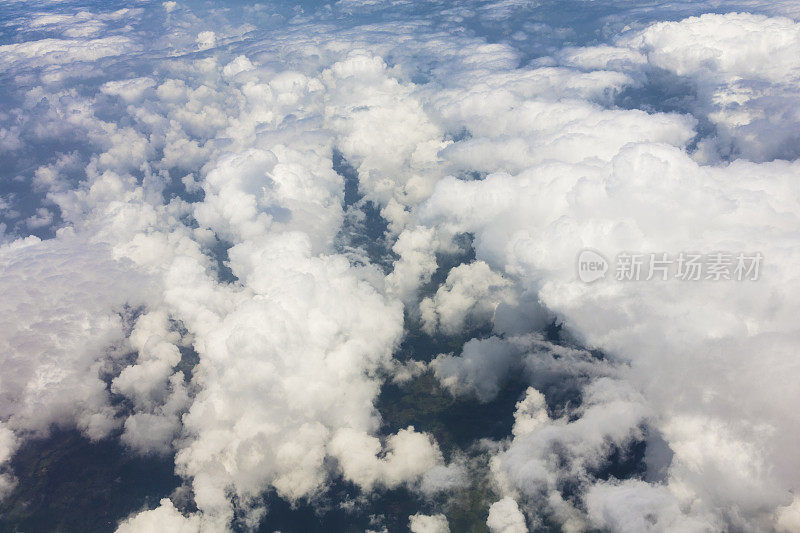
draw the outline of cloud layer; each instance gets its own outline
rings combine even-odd
[[[270,523],[266,494],[297,504],[319,505],[342,482],[358,497],[338,507],[361,510],[386,491],[406,491],[420,509],[406,519],[410,531],[439,532],[456,528],[452,503],[477,484],[482,485],[480,519],[493,533],[537,529],[640,531],[794,530],[798,525],[797,376],[800,200],[797,152],[800,27],[795,2],[732,5],[728,14],[696,2],[641,9],[620,2],[562,3],[576,15],[566,20],[547,6],[529,2],[389,3],[340,1],[315,9],[264,4],[217,9],[180,2],[149,2],[121,11],[67,2],[33,11],[12,1],[0,33],[0,152],[5,159],[0,205],[0,497],[14,489],[14,473],[7,464],[26,440],[60,428],[78,428],[88,439],[115,439],[135,453],[172,456],[191,504],[177,494],[120,522],[118,531],[221,531]],[[409,391],[427,379],[455,402],[495,405],[512,386],[521,386],[505,436],[455,447],[416,422],[389,430],[377,403],[387,382]],[[613,260],[619,253],[760,253],[764,260],[758,281],[647,281],[582,283],[575,274],[576,257],[588,247]],[[432,354],[407,348],[414,338],[428,339]]]

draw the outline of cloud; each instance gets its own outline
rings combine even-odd
[[[705,520],[709,512],[733,524],[771,524],[770,510],[785,503],[796,482],[764,473],[794,462],[781,443],[798,431],[785,409],[788,386],[772,369],[792,367],[789,347],[797,342],[797,328],[777,317],[794,313],[795,301],[779,297],[779,315],[767,310],[766,303],[796,284],[790,233],[797,227],[797,206],[780,198],[796,173],[795,162],[758,163],[741,160],[718,166],[699,164],[685,149],[694,121],[674,115],[642,114],[603,109],[589,112],[585,103],[559,103],[568,110],[515,131],[517,117],[530,105],[519,100],[519,106],[491,107],[492,122],[483,118],[485,112],[453,114],[472,134],[469,146],[494,142],[516,154],[515,143],[529,143],[527,132],[548,131],[538,124],[558,125],[557,143],[543,144],[535,156],[510,162],[501,149],[478,152],[479,160],[466,163],[492,172],[483,180],[441,179],[430,199],[418,209],[424,225],[473,233],[476,257],[507,278],[521,280],[586,346],[599,348],[632,366],[619,377],[644,394],[631,406],[630,430],[646,421],[661,430],[675,454],[668,472],[669,486],[682,491],[681,506],[697,496],[710,504],[688,511],[689,519]],[[575,254],[585,247],[598,247],[611,255],[626,250],[756,250],[773,257],[769,277],[754,284],[606,283],[589,287],[574,277]],[[699,68],[686,48],[686,63],[679,63],[682,51],[658,52],[676,49],[655,38],[663,30],[678,43],[694,24],[717,24],[736,35],[749,23],[793,29],[789,21],[750,16],[710,16],[656,25],[644,31],[646,57],[682,75],[700,69],[698,76],[714,76],[718,83],[726,83],[725,73],[729,68],[732,76],[750,76],[733,56]],[[616,124],[602,141],[576,143],[567,153],[558,145],[584,139],[581,124],[593,124],[589,132],[606,119]],[[761,79],[772,84],[780,69],[780,58],[767,65]],[[595,61],[609,50],[582,55]],[[724,486],[746,486],[749,496]],[[520,473],[516,488],[529,487]],[[525,472],[520,463],[510,469],[514,472]],[[575,121],[566,128],[560,116]],[[741,49],[762,53],[753,45]],[[591,433],[607,431],[598,424]],[[541,104],[548,112],[559,108]],[[619,420],[614,432],[626,426]],[[743,515],[729,510],[737,505]]]
[[[205,50],[213,47],[216,43],[216,36],[214,32],[206,30],[201,32],[197,36],[197,45],[200,50]]]
[[[777,522],[777,529],[780,531],[791,531],[800,526],[800,501],[795,497],[791,504],[778,509]]]
[[[4,317],[0,325],[4,372],[0,411],[12,430],[47,434],[51,425],[78,426],[91,438],[103,438],[119,424],[102,378],[106,365],[124,355],[125,324],[123,320],[126,306],[141,305],[148,300],[147,286],[141,283],[142,277],[129,262],[115,260],[107,246],[91,243],[65,231],[60,237],[46,241],[30,240],[26,242],[16,241],[0,248],[0,261],[3,266],[2,282]]]
[[[524,516],[519,509],[516,502],[511,497],[507,497],[492,504],[489,511],[489,515],[487,519],[487,526],[492,533],[523,533],[528,531],[525,522]]]
[[[169,499],[165,498],[160,501],[160,506],[155,509],[142,512],[120,523],[117,529],[118,533],[134,533],[142,531],[155,530],[162,531],[166,533],[193,533],[201,530],[201,522],[198,516],[187,517],[183,515],[177,510]]]
[[[586,528],[581,514],[561,493],[559,487],[565,484],[583,485],[592,479],[592,473],[597,471],[605,464],[612,453],[641,438],[641,426],[649,414],[641,396],[628,384],[620,380],[600,377],[582,389],[583,405],[558,418],[548,416],[536,389],[528,389],[525,398],[516,405],[514,436],[492,460],[492,473],[501,492],[510,495],[521,494],[537,524],[544,516],[554,520],[568,530],[580,530]]]
[[[0,470],[0,500],[1,501],[13,490],[16,484],[16,480],[11,472],[7,472],[7,464],[10,460],[18,448],[20,443],[13,431],[5,426],[5,424],[0,424]]]
[[[715,158],[715,151],[729,157],[740,157],[760,161],[778,158],[796,159],[796,114],[798,77],[797,72],[800,43],[800,25],[791,19],[744,13],[723,14],[707,14],[678,21],[657,23],[634,35],[621,39],[620,43],[645,53],[649,64],[690,79],[696,84],[699,98],[698,107],[717,127],[718,139],[708,139],[703,146],[707,158]]]
[[[519,359],[519,348],[511,343],[496,337],[485,339],[472,339],[464,345],[461,355],[457,356],[442,354],[436,357],[431,364],[437,378],[450,390],[454,392],[462,392],[466,390],[474,391],[478,398],[484,401],[489,401],[496,395],[500,388],[504,379],[512,367]]]
[[[427,332],[433,333],[440,328],[445,334],[453,334],[462,330],[467,321],[477,324],[491,320],[498,305],[502,303],[514,303],[514,296],[508,289],[510,282],[491,270],[487,264],[481,261],[460,265],[450,270],[446,280],[433,297],[425,298],[420,304],[423,326]]]
[[[381,449],[380,442],[374,437],[348,429],[340,430],[333,438],[331,444],[332,455],[339,461],[344,477],[369,490],[378,483],[392,489],[404,482],[413,482],[442,461],[441,453],[435,442],[428,436],[415,432],[412,426],[390,437],[386,443],[385,457],[381,458],[377,457]]]
[[[414,533],[448,533],[450,530],[446,516],[439,514],[433,515],[416,514],[409,517],[409,529]]]
[[[197,512],[184,514],[169,499],[122,522],[119,529],[225,530],[240,515],[255,524],[265,511],[261,497],[272,490],[289,502],[318,501],[335,477],[357,485],[365,496],[400,486],[429,498],[469,486],[474,471],[427,433],[406,426],[389,433],[377,405],[383,383],[414,384],[428,367],[457,403],[470,394],[485,404],[497,398],[509,375],[525,383],[508,437],[469,450],[488,466],[497,501],[487,511],[492,532],[551,526],[566,529],[791,529],[796,521],[797,364],[797,174],[797,23],[790,19],[743,13],[693,15],[710,8],[695,2],[645,9],[609,2],[583,6],[593,18],[563,29],[544,3],[475,1],[464,5],[342,2],[316,11],[201,10],[170,2],[128,10],[88,14],[67,3],[29,14],[17,3],[0,51],[3,83],[0,142],[18,174],[2,197],[0,358],[4,368],[0,401],[0,462],[6,462],[30,434],[46,434],[50,426],[77,427],[93,440],[112,436],[137,453],[175,454],[176,470],[191,488]],[[757,283],[601,282],[588,286],[575,279],[575,256],[587,246],[613,257],[620,252],[761,252],[766,262]],[[396,259],[388,272],[370,262],[366,249],[346,254],[338,246],[345,219],[345,182],[331,161],[336,150],[354,167],[359,197],[347,216],[371,203],[386,223],[385,241]],[[440,353],[428,364],[394,357],[420,325]],[[609,480],[602,470],[645,445],[642,479]],[[409,518],[412,531],[447,530],[438,506]],[[468,261],[458,266],[441,261],[465,233],[473,239]],[[14,473],[2,470],[0,492],[9,492]],[[183,366],[190,351],[198,357],[190,372]],[[790,4],[762,8],[792,13]],[[45,241],[27,234],[51,232]]]
[[[134,102],[140,100],[145,91],[155,86],[155,81],[151,78],[137,78],[126,80],[113,81],[107,82],[101,86],[100,90],[106,94],[118,96],[128,103]]]
[[[666,487],[635,480],[628,480],[621,482],[600,482],[589,490],[586,497],[589,517],[598,526],[621,532],[678,530],[683,531],[705,531],[722,529],[722,525],[714,521],[712,517],[695,518],[686,516],[679,506],[678,499]]]
[[[50,38],[0,46],[0,53],[3,58],[0,62],[0,70],[9,70],[24,67],[40,67],[48,65],[62,65],[84,61],[92,61],[111,56],[117,56],[135,50],[134,43],[128,38],[120,36],[115,36],[88,40],[72,39],[58,39]]]
[[[342,218],[342,182],[331,166],[332,139],[318,133],[322,121],[320,81],[293,72],[241,75],[254,69],[246,57],[238,62],[250,67],[228,75],[236,81],[140,78],[105,81],[100,88],[105,95],[120,97],[121,102],[74,98],[73,103],[89,110],[73,121],[95,143],[81,182],[71,183],[61,178],[62,164],[43,165],[38,182],[69,227],[61,238],[29,245],[48,250],[74,242],[95,241],[84,254],[65,252],[63,259],[26,250],[19,260],[31,263],[6,270],[4,279],[25,291],[37,285],[17,278],[24,273],[53,280],[47,297],[63,303],[63,316],[79,325],[106,321],[107,332],[77,333],[74,347],[63,337],[51,364],[38,358],[49,351],[43,329],[26,333],[40,344],[26,344],[33,357],[21,357],[18,348],[6,352],[26,363],[29,373],[49,376],[51,392],[72,387],[71,393],[58,396],[66,407],[40,402],[39,414],[24,416],[26,402],[38,399],[29,393],[8,398],[6,414],[18,428],[76,424],[94,438],[121,430],[121,441],[138,452],[163,454],[175,449],[177,470],[191,483],[200,514],[197,519],[223,530],[233,516],[232,494],[240,507],[257,509],[259,496],[272,488],[288,500],[311,499],[325,490],[328,477],[337,474],[329,460],[339,456],[342,475],[366,487],[418,483],[429,469],[444,462],[431,437],[408,429],[388,437],[385,457],[372,448],[337,450],[334,444],[349,434],[371,444],[381,421],[373,405],[402,331],[402,304],[378,292],[372,267],[355,267],[333,247]],[[203,198],[191,205],[178,198],[167,204],[163,194],[171,179],[167,171],[175,161],[197,171]],[[219,239],[230,242],[226,264],[237,282],[221,283],[205,251]],[[296,111],[297,106],[308,106],[309,124],[263,135],[255,131]],[[176,368],[188,344],[200,356],[190,385]],[[130,522],[134,527],[161,516],[176,518],[177,511],[168,502]],[[95,117],[94,105],[131,117],[127,127]],[[57,286],[71,270],[98,285],[78,284],[81,290]],[[201,152],[193,160],[173,161],[171,155],[193,141]],[[118,412],[109,401],[111,394],[128,400],[132,412]],[[128,306],[140,309],[127,324],[113,312]],[[118,263],[124,283],[113,282],[114,274],[104,275]],[[41,270],[59,265],[68,268],[57,277]],[[9,323],[4,339],[15,339],[16,320]],[[247,103],[244,111],[230,114],[237,99]],[[435,490],[449,482],[432,478],[426,483]],[[201,147],[217,137],[228,140],[234,141]],[[351,465],[372,464],[366,475]],[[107,371],[110,385],[99,379],[99,370]],[[134,352],[131,359],[121,357],[126,348]],[[7,301],[30,300],[27,293]],[[13,384],[25,389],[22,375]],[[19,255],[19,243],[8,249]],[[194,228],[183,225],[191,217]]]

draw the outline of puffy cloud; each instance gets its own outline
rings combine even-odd
[[[760,306],[762,290],[743,285],[617,284],[609,283],[593,288],[577,285],[574,276],[574,256],[583,246],[603,242],[606,249],[712,249],[725,248],[771,250],[777,261],[774,282],[783,286],[795,283],[792,273],[776,270],[787,252],[788,226],[777,220],[766,226],[758,224],[772,217],[758,214],[778,199],[779,182],[792,174],[791,165],[781,163],[759,167],[743,163],[723,169],[703,169],[675,150],[662,148],[631,148],[621,151],[607,179],[602,195],[638,191],[624,201],[629,214],[638,213],[634,227],[623,221],[603,226],[602,217],[585,219],[580,180],[573,191],[583,213],[569,223],[558,215],[542,233],[531,233],[543,211],[533,212],[529,203],[510,208],[519,196],[518,189],[495,205],[483,201],[488,197],[473,189],[491,188],[496,196],[506,177],[498,176],[479,182],[443,182],[442,193],[451,183],[485,208],[472,218],[461,205],[453,215],[466,222],[458,228],[476,233],[477,256],[513,272],[522,269],[532,273],[526,278],[532,282],[540,271],[546,280],[539,294],[545,304],[566,318],[566,323],[590,343],[633,360],[633,379],[644,386],[650,401],[658,405],[665,419],[660,426],[671,431],[667,439],[676,454],[670,472],[683,483],[699,483],[697,464],[703,464],[703,478],[713,470],[729,481],[714,486],[745,482],[759,494],[769,494],[766,478],[744,465],[759,464],[767,458],[761,451],[766,442],[757,427],[771,419],[771,460],[784,464],[791,456],[781,454],[777,427],[784,427],[786,439],[793,433],[785,424],[787,416],[776,397],[772,408],[754,415],[749,424],[741,424],[741,408],[770,394],[764,389],[742,394],[749,387],[744,382],[726,390],[722,381],[756,373],[782,391],[787,391],[770,368],[786,368],[787,344],[794,335],[792,326],[760,312],[754,317],[752,338],[734,348],[732,339],[742,335],[734,324]],[[670,195],[648,179],[646,187],[636,187],[630,176],[673,176],[682,183],[692,174],[709,176],[698,190],[699,195],[712,194],[708,188],[714,179],[725,179],[726,186],[712,190],[727,191],[702,202],[705,209],[716,204],[723,213],[726,195],[736,196],[734,182],[746,188],[775,186],[773,195],[763,196],[763,203],[739,203],[724,224],[740,228],[726,241],[715,237],[713,221],[704,235],[712,239],[705,244],[690,232],[702,221],[681,223],[681,217],[691,220],[698,213],[674,201],[669,208],[672,225],[666,227],[644,204],[636,205],[644,196],[657,194],[669,202]],[[694,429],[684,432],[666,421],[684,411],[696,413],[696,404],[679,400],[670,392],[679,384],[683,391],[695,389],[698,401],[705,401],[708,410]],[[768,503],[744,495],[712,488],[703,483],[693,486],[716,493],[726,501],[750,502],[752,513]],[[734,435],[741,440],[728,455],[699,441],[710,437],[714,443],[730,442]],[[742,303],[734,315],[726,303],[726,310],[709,311],[709,301]],[[749,361],[752,353],[768,353],[775,363],[755,365]],[[746,185],[745,168],[759,173],[759,185]],[[724,354],[728,370],[721,372],[716,359]],[[685,205],[694,202],[683,187],[680,193]],[[437,190],[432,199],[432,205],[444,199]],[[687,381],[684,377],[690,368],[697,378]],[[651,382],[646,376],[660,375],[659,382]],[[692,450],[709,450],[708,454],[695,455]],[[513,212],[521,217],[517,222],[508,216]],[[719,459],[728,465],[711,467]],[[773,235],[768,241],[762,238],[765,231]],[[603,203],[595,196],[591,201],[597,206]],[[719,340],[707,339],[710,330]],[[774,492],[772,502],[782,501]],[[789,172],[781,178],[779,168]],[[536,242],[543,236],[547,244]],[[485,225],[479,217],[488,217]],[[753,239],[743,243],[745,235]],[[564,246],[568,240],[575,244]]]
[[[440,328],[445,333],[453,334],[462,330],[468,321],[478,324],[492,319],[496,308],[501,303],[514,301],[513,293],[507,289],[511,283],[500,275],[493,272],[485,262],[478,261],[468,264],[460,265],[450,270],[446,280],[433,297],[425,298],[420,304],[423,326],[430,334]]]
[[[190,402],[183,372],[172,372],[181,360],[181,355],[176,344],[181,341],[179,334],[170,328],[166,312],[159,310],[140,316],[129,338],[130,346],[139,353],[135,363],[124,368],[111,382],[111,391],[126,397],[133,403],[136,412],[125,420],[121,441],[131,448],[144,453],[167,453],[171,448],[172,440],[177,436],[181,427],[180,418]]]
[[[628,480],[620,482],[599,482],[587,492],[586,498],[589,517],[595,525],[611,530],[622,532],[649,531],[706,531],[723,529],[722,525],[714,521],[712,517],[688,517],[681,509],[677,499],[666,486],[649,484],[639,480]]]
[[[415,301],[418,288],[429,280],[438,267],[435,254],[439,246],[435,231],[431,228],[418,227],[406,229],[397,239],[392,249],[399,257],[394,263],[392,272],[386,278],[386,283],[389,291],[407,302]]]
[[[652,25],[632,39],[634,43],[645,48],[648,60],[660,67],[674,71],[680,75],[705,71],[721,77],[761,78],[774,82],[784,81],[793,75],[792,71],[798,61],[796,52],[800,43],[797,23],[787,18],[773,18],[745,13],[732,13],[722,15],[708,14],[675,22],[663,22]],[[712,35],[713,39],[698,47],[698,37]]]
[[[18,441],[13,432],[4,425],[0,425],[0,464],[7,462],[12,456],[18,445]]]
[[[442,354],[436,357],[431,364],[437,378],[452,392],[474,391],[478,398],[484,401],[489,401],[497,394],[503,381],[514,363],[519,361],[519,348],[512,343],[496,337],[485,339],[473,339],[465,343],[461,355],[457,356]]]
[[[507,497],[492,504],[490,508],[486,524],[489,529],[492,533],[526,533],[528,530],[526,526],[524,515],[522,514],[513,498]]]
[[[223,76],[230,78],[247,71],[253,70],[254,66],[246,56],[242,55],[237,57],[223,68]]]
[[[106,94],[118,96],[128,103],[134,102],[140,100],[144,93],[149,89],[155,86],[155,81],[151,78],[146,77],[106,82],[101,86],[100,90]]]
[[[400,325],[400,307],[385,303],[372,288],[348,273],[349,266],[343,258],[309,258],[308,243],[292,233],[250,250],[240,249],[233,256],[233,271],[257,293],[237,297],[238,302],[221,317],[214,312],[216,293],[198,294],[186,300],[201,281],[178,270],[167,298],[178,305],[185,324],[196,337],[195,345],[202,359],[196,372],[202,388],[184,419],[185,429],[194,436],[178,454],[177,462],[183,474],[193,478],[198,507],[212,513],[226,506],[225,488],[232,482],[241,497],[256,496],[267,483],[274,485],[280,494],[292,500],[315,494],[325,477],[326,444],[338,428],[345,427],[366,437],[377,427],[371,402],[377,392],[377,382],[369,376],[389,359]],[[240,268],[239,256],[249,264]]]
[[[460,108],[459,120],[470,123],[473,137],[451,145],[442,154],[459,169],[488,172],[503,170],[517,172],[548,160],[578,164],[586,159],[609,160],[627,143],[646,141],[685,145],[693,138],[695,121],[692,117],[659,114],[649,116],[638,110],[605,110],[586,102],[549,102],[509,97],[502,94],[496,95],[475,95],[477,104],[490,98],[488,106]],[[589,154],[581,148],[588,145],[594,147]]]
[[[160,501],[160,506],[155,509],[142,512],[121,522],[116,531],[120,533],[138,533],[144,531],[162,531],[166,533],[195,533],[201,531],[201,522],[198,516],[186,517],[177,510],[169,499],[165,498]]]
[[[319,105],[321,82],[297,73],[251,72],[255,67],[246,59],[231,62],[227,80],[148,77],[108,81],[100,87],[106,95],[119,96],[131,121],[125,126],[97,119],[92,105],[116,105],[112,102],[79,101],[86,111],[72,123],[89,131],[97,152],[90,159],[80,184],[60,176],[69,164],[42,165],[37,182],[80,237],[100,241],[86,256],[68,256],[61,264],[85,273],[96,283],[105,282],[103,256],[129,269],[118,274],[126,283],[86,291],[100,300],[93,306],[72,294],[49,290],[50,297],[65,302],[64,316],[81,324],[99,320],[116,306],[144,306],[126,333],[122,320],[109,320],[108,333],[79,334],[76,346],[60,345],[75,361],[54,353],[64,368],[64,387],[73,383],[93,387],[81,401],[79,387],[62,397],[80,426],[86,418],[90,436],[104,436],[111,428],[121,430],[121,442],[142,453],[166,453],[175,445],[177,470],[191,482],[200,515],[181,521],[170,501],[125,523],[134,528],[162,518],[193,527],[198,520],[223,530],[233,515],[231,493],[244,508],[272,487],[289,500],[312,497],[325,489],[331,455],[342,455],[342,474],[369,487],[421,482],[424,473],[443,462],[438,447],[429,436],[406,429],[388,438],[386,457],[371,448],[336,450],[336,439],[350,432],[371,440],[381,423],[373,405],[402,329],[402,305],[378,292],[371,267],[355,267],[332,248],[342,221],[342,181],[331,167],[332,138],[317,133],[324,116]],[[177,162],[195,169],[203,197],[192,206],[178,199],[166,204],[162,193],[171,181],[167,169]],[[44,405],[38,421],[23,418],[24,398],[9,398],[5,415],[18,424],[72,423],[55,405]],[[237,283],[220,283],[205,250],[219,239],[232,243],[226,263]],[[191,342],[199,357],[190,388],[175,367],[182,359],[180,349]],[[264,133],[265,124],[273,126],[305,105],[312,121],[299,127]],[[433,491],[452,484],[459,475],[447,471],[426,481]],[[128,399],[132,413],[118,413],[107,404],[111,394]],[[40,257],[27,250],[21,259],[55,269],[55,255]],[[55,367],[28,357],[29,369],[53,379]],[[7,281],[29,291],[33,284],[19,284],[15,271],[37,273],[33,266],[7,270]],[[106,353],[106,344],[134,351],[132,359]],[[173,154],[195,141],[197,154],[178,160]],[[373,470],[363,478],[347,464],[371,463]],[[98,369],[108,370],[110,386],[96,378]],[[136,298],[120,289],[154,290]],[[30,244],[51,249],[64,239]],[[218,136],[225,141],[217,145],[201,146]],[[36,356],[48,350],[28,343]],[[195,229],[182,224],[190,216]],[[128,172],[146,175],[141,181]],[[93,342],[83,350],[78,342]]]
[[[31,229],[35,229],[50,226],[53,221],[53,216],[52,212],[45,208],[38,208],[33,216],[26,219],[26,223],[27,227]]]
[[[412,533],[449,533],[450,530],[448,522],[445,516],[440,514],[434,515],[415,514],[409,517],[409,528]]]
[[[631,371],[620,377],[642,391],[643,397],[631,402],[629,423],[617,422],[612,441],[620,443],[627,424],[632,436],[655,408],[653,422],[675,453],[669,471],[670,490],[680,495],[681,509],[693,498],[702,498],[708,507],[689,509],[689,519],[704,520],[710,508],[732,524],[757,523],[770,528],[770,510],[786,502],[786,493],[797,484],[781,475],[769,476],[793,461],[781,442],[797,432],[792,416],[784,410],[788,384],[771,369],[792,367],[789,346],[796,342],[797,329],[763,307],[772,297],[796,285],[797,279],[788,266],[794,262],[790,236],[797,226],[797,206],[780,198],[796,174],[796,163],[777,162],[761,164],[739,161],[719,166],[701,166],[684,151],[691,136],[692,120],[673,115],[641,114],[597,109],[597,114],[617,124],[606,140],[576,144],[568,153],[552,143],[543,144],[536,156],[509,162],[503,151],[488,150],[463,166],[502,171],[476,181],[441,179],[431,197],[419,210],[421,220],[429,225],[473,233],[477,258],[511,279],[519,279],[585,343],[631,363]],[[682,250],[757,250],[773,258],[769,276],[754,284],[613,283],[588,286],[575,279],[576,253],[586,247],[599,247],[611,256],[623,250],[678,252]],[[491,111],[451,114],[473,133],[470,143],[497,142],[517,154],[516,143],[528,143],[527,131],[547,131],[541,124],[558,125],[559,143],[583,138],[580,125],[565,127],[560,117],[530,122],[537,125],[514,133],[519,110],[496,105]],[[696,19],[657,25],[640,33],[648,39],[647,58],[659,57],[659,32],[694,26]],[[791,28],[789,21],[730,15],[704,17],[702,24],[763,24]],[[570,120],[598,124],[582,103],[559,103],[575,111]],[[630,57],[627,53],[602,50],[585,57],[608,57]],[[718,67],[744,77],[734,58]],[[780,297],[782,313],[792,314],[796,302]],[[640,59],[626,62],[625,68],[639,68]],[[611,426],[598,424],[591,433],[601,433]],[[522,475],[512,485],[529,488]],[[742,492],[722,488],[729,486],[747,487]],[[770,360],[754,362],[753,353]],[[512,472],[525,471],[516,462]],[[753,413],[743,421],[741,412]]]
[[[447,465],[439,464],[428,469],[423,475],[418,486],[419,490],[426,496],[434,496],[443,492],[448,492],[458,488],[462,488],[467,486],[469,481],[469,474],[467,466],[457,459]]]
[[[641,396],[624,381],[607,378],[600,378],[585,386],[582,392],[584,404],[560,418],[552,418],[547,415],[536,391],[529,389],[525,399],[518,403],[515,418],[514,437],[492,460],[492,471],[500,491],[510,495],[522,493],[537,522],[544,516],[555,520],[568,530],[580,530],[585,526],[579,512],[561,495],[559,488],[564,483],[584,484],[591,479],[591,473],[602,467],[615,450],[622,449],[633,440],[641,438],[641,426],[649,414]]]
[[[514,423],[512,431],[514,436],[519,436],[531,433],[550,420],[547,412],[547,408],[545,398],[543,394],[532,387],[530,387],[526,390],[525,397],[516,404],[516,409],[514,413]]]
[[[0,325],[4,373],[0,409],[9,427],[17,431],[31,431],[45,434],[51,425],[76,425],[92,438],[103,438],[118,425],[103,378],[107,360],[121,357],[125,332],[124,318],[126,306],[135,307],[148,301],[148,287],[130,262],[115,260],[107,246],[91,243],[65,230],[58,238],[45,241],[14,242],[0,248],[0,261],[2,265],[3,319]]]
[[[437,444],[428,436],[415,432],[412,426],[388,438],[383,458],[377,457],[382,448],[380,442],[377,438],[349,429],[340,430],[331,441],[331,452],[338,460],[345,478],[369,490],[378,483],[391,489],[402,483],[411,483],[416,481],[424,474],[443,461]]]
[[[604,45],[587,47],[570,47],[560,50],[556,56],[560,64],[579,68],[590,72],[604,69],[627,71],[635,69],[647,63],[647,56],[639,51],[624,47]]]
[[[40,67],[48,65],[62,65],[70,63],[85,61],[93,61],[101,58],[120,55],[135,50],[135,46],[131,39],[120,36],[115,36],[88,40],[72,39],[57,39],[51,38],[4,45],[0,46],[0,55],[4,58],[0,62],[0,69],[7,70],[24,67]]]
[[[126,367],[112,382],[112,391],[128,396],[139,406],[150,406],[162,391],[159,381],[165,382],[171,373],[170,369],[179,363],[181,356],[176,343],[181,339],[178,333],[170,330],[168,314],[161,310],[145,314],[139,317],[129,338],[130,344],[138,353],[136,364]]]
[[[11,429],[7,428],[5,424],[0,423],[0,470],[0,500],[1,501],[12,491],[16,484],[16,480],[13,476],[13,474],[6,471],[6,465],[20,445],[19,440]]]
[[[800,500],[796,496],[789,506],[779,507],[777,518],[777,529],[780,531],[792,531],[800,527]]]
[[[169,1],[156,8],[92,14],[58,7],[9,21],[21,38],[0,45],[0,67],[14,80],[0,91],[11,106],[0,112],[0,149],[18,152],[20,180],[44,200],[20,216],[29,229],[65,225],[51,240],[20,239],[0,247],[1,315],[0,462],[7,460],[29,432],[45,433],[51,424],[81,428],[92,439],[118,433],[122,443],[142,453],[175,453],[178,472],[191,485],[198,513],[183,516],[170,499],[121,523],[120,530],[225,530],[234,516],[261,517],[261,496],[273,489],[286,500],[315,499],[337,475],[368,491],[404,486],[428,496],[468,486],[469,469],[457,459],[447,463],[433,436],[408,428],[385,436],[376,402],[385,377],[412,384],[426,364],[392,360],[403,336],[404,312],[431,333],[457,338],[474,325],[492,324],[492,335],[435,358],[429,367],[449,392],[493,400],[511,371],[531,385],[516,404],[511,436],[485,447],[499,501],[490,506],[487,524],[494,532],[553,525],[566,529],[792,529],[796,521],[796,357],[797,169],[796,154],[797,23],[744,13],[658,21],[705,8],[679,2],[670,13],[613,5],[616,14],[571,29],[519,21],[551,17],[545,4],[503,1],[454,6],[340,2],[325,9],[256,20],[257,8],[241,11],[265,29],[235,22],[237,9],[193,12]],[[578,283],[574,256],[587,245],[603,252],[762,251],[766,263],[759,283]],[[372,201],[389,226],[385,238],[397,258],[386,276],[361,253],[340,253],[346,187],[330,161],[337,148],[356,170],[360,197],[350,213]],[[472,234],[475,260],[451,269],[433,294],[419,295],[440,267],[436,255],[448,251],[453,234]],[[645,480],[603,481],[602,468],[641,441],[647,445]],[[413,515],[411,530],[445,530],[441,515]],[[679,102],[653,102],[666,86],[691,81]],[[560,343],[546,342],[540,332],[555,318],[563,326]],[[189,348],[199,357],[191,378],[176,370]],[[30,199],[16,192],[3,196],[3,216]],[[0,494],[14,482],[4,469]],[[792,13],[784,3],[767,9]],[[353,18],[355,12],[389,16]]]
[[[330,97],[326,110],[327,124],[337,132],[340,151],[356,166],[359,177],[359,188],[366,198],[383,206],[382,214],[390,223],[390,227],[398,234],[408,216],[407,208],[427,197],[441,171],[437,167],[438,153],[447,143],[442,140],[443,132],[424,113],[421,100],[413,94],[411,84],[402,84],[395,79],[381,58],[362,51],[354,51],[344,60],[337,62],[321,75]]]
[[[788,18],[773,18],[745,13],[707,14],[678,21],[659,23],[620,41],[624,45],[644,52],[650,65],[690,78],[695,82],[700,99],[698,111],[706,114],[718,129],[718,138],[707,139],[702,145],[704,157],[713,159],[719,151],[725,157],[743,157],[756,160],[770,160],[776,158],[794,159],[798,156],[796,126],[798,120],[796,87],[800,80],[797,75],[800,53],[800,25]]]
[[[212,31],[201,31],[197,36],[197,45],[200,50],[205,50],[214,47],[216,43],[216,34]]]
[[[77,39],[81,38],[94,37],[102,33],[110,33],[123,22],[129,23],[139,17],[144,11],[140,8],[124,8],[114,11],[93,13],[83,10],[73,14],[61,13],[36,13],[20,24],[20,30],[26,32],[43,32],[60,34],[66,37]]]

